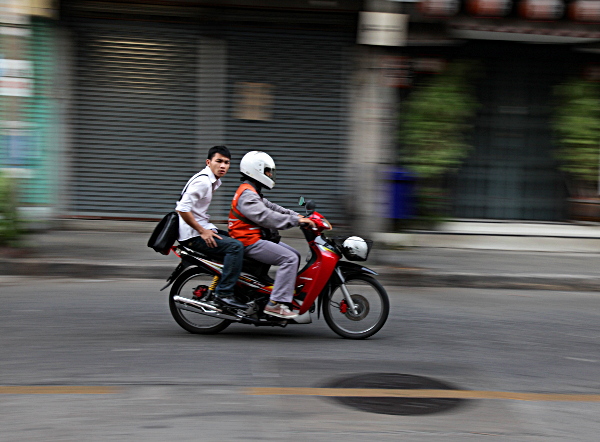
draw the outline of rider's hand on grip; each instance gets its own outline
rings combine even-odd
[[[316,226],[314,222],[309,218],[300,216],[299,219],[299,223],[301,227],[305,228],[308,226],[309,226],[314,229]]]

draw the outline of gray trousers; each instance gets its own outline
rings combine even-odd
[[[250,246],[245,249],[245,255],[263,263],[279,266],[276,276],[274,286],[271,294],[270,299],[277,302],[291,302],[293,297],[298,269],[301,256],[299,252],[292,247],[282,242],[278,244],[264,240],[259,240],[258,242]]]

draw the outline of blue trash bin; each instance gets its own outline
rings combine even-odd
[[[414,218],[416,214],[415,197],[415,176],[405,169],[397,167],[388,172],[389,190],[389,202],[388,217],[397,220],[410,219]]]

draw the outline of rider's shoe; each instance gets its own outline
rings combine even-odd
[[[280,318],[287,319],[293,319],[299,316],[298,314],[291,311],[290,310],[287,305],[280,303],[275,302],[270,300],[265,307],[263,311],[266,314]]]
[[[220,303],[228,307],[240,309],[246,309],[248,306],[244,303],[238,300],[236,297],[232,296],[224,296],[226,297],[215,296],[215,300]]]

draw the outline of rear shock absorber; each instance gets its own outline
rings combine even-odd
[[[203,298],[207,300],[211,300],[213,296],[216,287],[219,281],[219,276],[214,276],[212,282],[210,286],[200,285],[194,289],[193,295],[198,299]]]
[[[219,276],[214,275],[213,280],[210,286],[209,285],[209,290],[211,293],[214,292],[215,289],[220,279]]]

